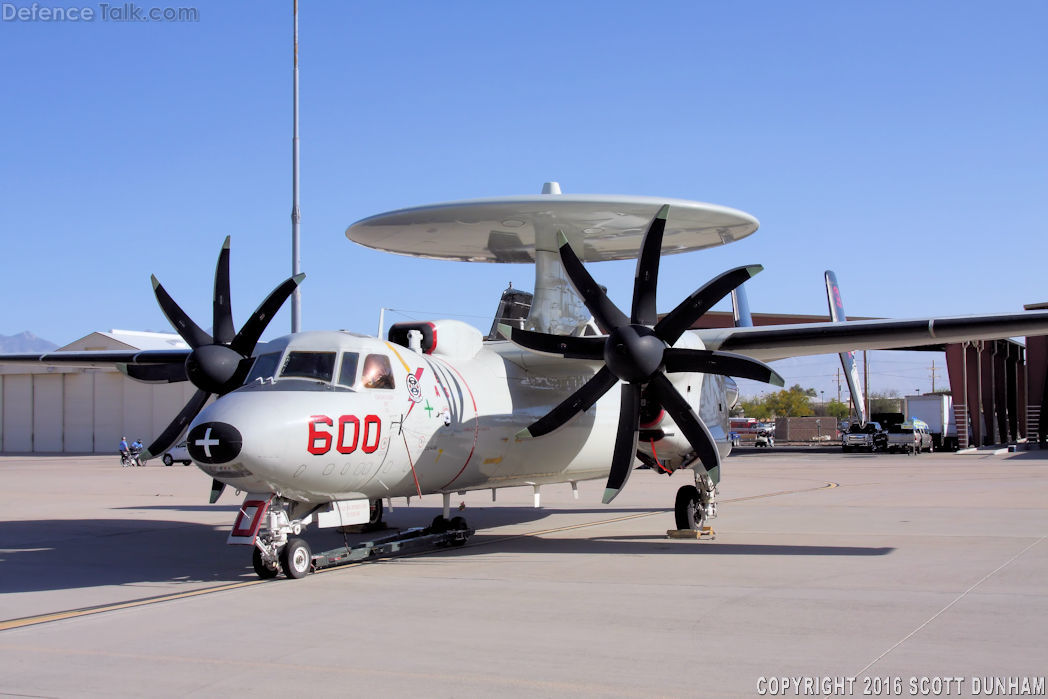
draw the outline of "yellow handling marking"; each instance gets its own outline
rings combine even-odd
[[[264,580],[253,580],[236,583],[226,584],[185,592],[176,593],[99,606],[46,614],[3,621],[0,621],[0,631],[24,627],[54,621],[96,614],[111,611],[142,606],[181,599],[261,584]]]
[[[443,451],[441,448],[438,448],[437,451],[438,454],[436,459],[434,463],[440,462],[439,461],[442,455]]]
[[[403,366],[406,372],[411,373],[410,367],[409,366],[397,351],[394,346],[390,342],[385,342],[386,346],[391,350]]]
[[[501,457],[488,458],[483,461],[483,464],[487,465],[488,464],[496,464],[500,463],[504,458],[500,456]]]

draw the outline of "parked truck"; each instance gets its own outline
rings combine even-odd
[[[928,431],[928,425],[922,420],[914,418],[890,429],[887,436],[887,450],[891,452],[900,451],[916,455],[924,451],[934,451],[933,441]]]
[[[857,422],[853,423],[841,437],[842,451],[846,453],[853,451],[866,451],[870,452],[887,450],[887,434],[879,423],[870,421],[863,426]]]
[[[927,429],[932,438],[935,449],[957,451],[958,443],[957,429],[951,396],[940,394],[911,395],[905,398],[905,414],[909,420],[917,419],[927,423]]]

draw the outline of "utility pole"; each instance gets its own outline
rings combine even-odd
[[[299,229],[300,219],[299,196],[299,86],[298,51],[298,0],[293,0],[294,30],[293,43],[293,174],[293,204],[291,216],[292,224],[292,275],[298,275],[300,271],[300,234]],[[297,285],[292,294],[291,305],[291,333],[296,333],[300,331],[301,323],[301,296]]]
[[[933,358],[930,372],[931,374],[931,392],[934,394],[936,390],[936,382],[935,384],[937,369],[936,371],[935,362]]]

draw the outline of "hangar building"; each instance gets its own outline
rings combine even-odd
[[[147,444],[166,427],[197,389],[190,383],[148,384],[130,379],[114,368],[78,368],[25,364],[0,365],[0,453],[116,453],[122,436],[132,440],[138,438]],[[113,330],[93,333],[58,350],[134,350],[188,348],[177,334]]]

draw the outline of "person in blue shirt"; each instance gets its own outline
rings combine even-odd
[[[144,465],[139,456],[143,449],[143,444],[138,438],[131,444],[130,451],[130,457],[131,465],[136,466],[142,466]]]
[[[121,461],[121,465],[125,466],[129,465],[129,448],[126,436],[121,438],[119,449],[120,451]]]

